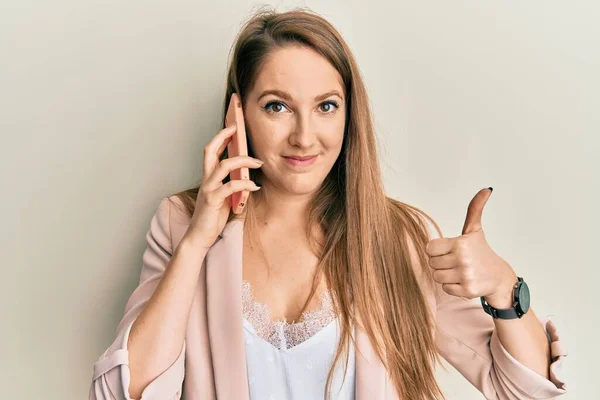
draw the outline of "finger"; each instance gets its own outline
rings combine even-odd
[[[455,267],[458,265],[458,261],[457,257],[455,253],[451,253],[440,256],[430,257],[429,262],[430,268],[443,270],[444,269],[450,269]]]
[[[552,361],[554,362],[562,356],[568,356],[568,351],[565,345],[560,340],[557,329],[554,323],[549,318],[546,323],[546,329],[548,338],[551,344],[551,353]]]
[[[453,296],[460,297],[467,299],[469,297],[467,297],[464,289],[461,284],[455,283],[446,283],[442,284],[442,289],[447,293]]]
[[[457,269],[440,269],[438,270],[434,270],[432,276],[433,274],[433,279],[437,282],[441,284],[460,284],[461,280],[460,271]]]
[[[259,160],[249,156],[236,156],[236,157],[225,159],[219,162],[217,167],[210,176],[208,176],[204,184],[207,190],[213,190],[222,185],[222,182],[230,172],[236,169],[244,167],[249,168],[260,168],[263,163]]]
[[[258,191],[261,187],[257,186],[253,181],[249,180],[232,180],[215,190],[213,194],[217,199],[221,200],[225,200],[226,198],[234,193],[239,192],[244,190],[253,191]]]
[[[463,227],[462,232],[463,235],[472,232],[482,230],[482,226],[481,222],[483,210],[485,205],[491,194],[494,188],[490,187],[481,190],[476,194],[470,202],[468,208],[467,213]]]
[[[551,341],[558,341],[559,339],[558,332],[556,327],[554,323],[549,318],[546,324],[546,328],[549,338],[550,336]]]
[[[217,155],[217,159],[220,159],[225,150],[229,144],[232,140],[232,137],[229,137],[223,142],[219,148],[216,153]]]
[[[427,254],[432,257],[439,256],[450,253],[454,246],[455,238],[438,238],[429,241],[425,249]]]
[[[211,175],[216,167],[221,155],[224,151],[231,138],[235,133],[237,129],[235,124],[232,125],[221,130],[204,148],[204,170],[203,177],[205,178]]]

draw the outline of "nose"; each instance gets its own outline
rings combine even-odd
[[[310,115],[303,115],[302,113],[298,113],[296,119],[295,124],[289,137],[289,143],[294,146],[304,149],[308,149],[314,146],[316,142],[317,137],[315,133],[315,129],[311,125]]]

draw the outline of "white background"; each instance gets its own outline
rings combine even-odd
[[[190,186],[200,178],[202,148],[219,129],[228,53],[236,32],[258,2],[56,0],[49,2],[19,0],[0,4],[0,179],[1,241],[0,398],[5,399],[86,399],[94,362],[112,341],[127,299],[138,282],[146,230],[162,196]],[[495,190],[485,209],[483,223],[489,243],[531,285],[532,305],[539,316],[552,315],[570,352],[565,365],[569,392],[563,399],[599,399],[597,321],[599,165],[600,7],[597,2],[569,1],[488,2],[474,1],[343,1],[272,2],[282,11],[300,5],[321,13],[339,29],[355,53],[372,102],[388,194],[423,209],[438,221],[446,236],[459,236],[469,200],[482,187],[493,186]],[[481,395],[455,371],[438,373],[448,400],[481,399]]]

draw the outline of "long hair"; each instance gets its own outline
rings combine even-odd
[[[242,105],[270,51],[290,45],[305,46],[316,51],[331,63],[341,75],[346,95],[346,120],[341,153],[310,204],[307,236],[319,259],[310,293],[304,305],[304,309],[315,293],[319,277],[324,277],[332,294],[333,304],[339,315],[341,338],[327,379],[325,397],[329,398],[334,368],[344,354],[346,372],[350,342],[355,343],[351,328],[355,323],[366,332],[378,356],[387,370],[400,398],[410,400],[444,398],[435,378],[435,364],[440,361],[433,338],[433,319],[409,256],[409,246],[414,246],[422,266],[428,266],[425,250],[429,237],[426,220],[430,221],[442,237],[439,225],[417,207],[387,197],[384,191],[376,149],[376,141],[367,93],[355,60],[348,46],[333,26],[318,14],[306,9],[297,9],[280,13],[268,8],[259,10],[244,24],[232,48],[223,107],[223,124],[230,97],[235,92],[241,95]],[[189,215],[193,214],[199,186],[177,193]],[[245,212],[246,221],[253,221],[256,198],[260,191],[251,193]],[[251,179],[260,182],[261,170],[250,169]],[[310,234],[315,225],[324,233],[318,240]],[[427,284],[432,284],[430,268],[422,268]],[[229,220],[238,217],[230,212]],[[249,155],[254,156],[250,145]]]

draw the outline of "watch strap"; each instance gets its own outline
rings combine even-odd
[[[482,306],[486,312],[496,319],[500,318],[501,319],[513,319],[520,318],[515,308],[503,309],[497,309],[489,305],[485,299],[481,297]]]
[[[513,319],[520,318],[525,313],[520,313],[517,307],[519,303],[519,298],[518,291],[520,285],[523,281],[522,277],[518,277],[517,283],[513,286],[513,307],[506,309],[498,309],[488,304],[483,296],[480,298],[484,311],[490,315],[495,319]]]

